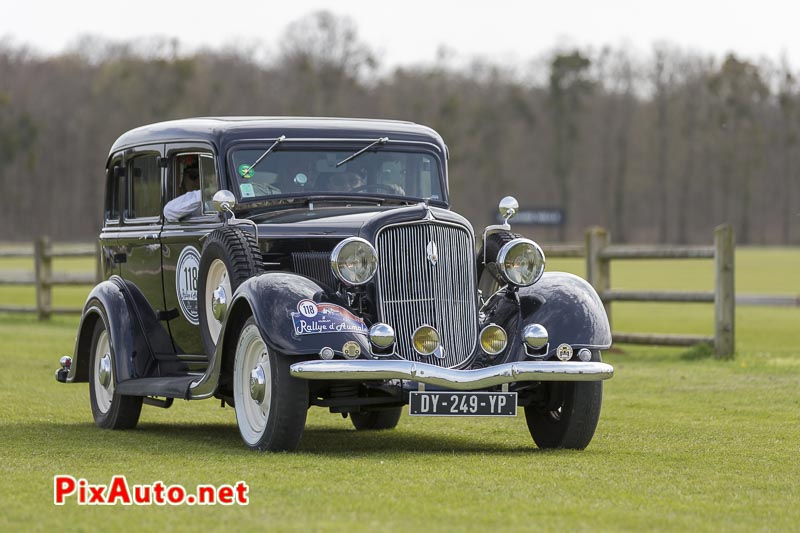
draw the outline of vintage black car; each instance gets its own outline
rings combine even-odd
[[[104,281],[92,290],[85,305],[72,358],[62,356],[59,382],[89,382],[91,410],[97,427],[115,429],[133,428],[137,424],[143,404],[169,408],[175,398],[190,400],[214,398],[234,407],[241,436],[248,447],[260,450],[293,450],[299,445],[309,406],[320,406],[349,417],[359,431],[395,428],[406,404],[410,415],[515,416],[522,405],[530,433],[539,448],[585,448],[593,437],[601,409],[602,381],[613,376],[613,367],[601,362],[601,351],[612,345],[607,316],[595,291],[583,280],[567,273],[544,273],[545,257],[538,245],[511,232],[508,222],[519,206],[508,196],[499,205],[506,223],[489,227],[476,236],[468,220],[449,210],[447,146],[434,130],[410,122],[350,119],[233,117],[178,120],[140,127],[122,135],[112,146],[107,162],[104,224],[100,236]]]

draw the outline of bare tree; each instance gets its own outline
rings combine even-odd
[[[577,120],[582,108],[585,97],[593,88],[588,75],[591,61],[577,50],[570,53],[554,55],[550,64],[549,93],[549,103],[554,142],[552,158],[554,178],[558,184],[560,206],[567,212],[572,206],[572,170],[580,134]],[[561,225],[559,232],[559,240],[565,240],[567,230],[566,225]]]

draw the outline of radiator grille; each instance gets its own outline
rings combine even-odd
[[[376,275],[379,301],[378,308],[380,320],[391,325],[396,330],[398,351],[403,358],[449,367],[456,367],[468,359],[474,350],[477,339],[477,302],[475,284],[474,244],[471,234],[464,227],[433,223],[422,223],[386,227],[377,237],[377,248],[379,256],[379,269]],[[445,351],[443,360],[434,356],[422,357],[412,349],[411,335],[422,324],[432,325],[438,331]],[[434,249],[437,260],[435,265],[428,257]]]
[[[292,260],[295,272],[317,280],[326,285],[333,288],[338,286],[330,265],[330,252],[294,252],[292,255]]]

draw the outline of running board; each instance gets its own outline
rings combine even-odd
[[[121,395],[138,396],[152,396],[170,398],[178,398],[189,399],[189,385],[201,377],[200,373],[173,377],[164,377],[142,378],[128,380],[117,384],[116,389]]]

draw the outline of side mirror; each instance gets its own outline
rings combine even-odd
[[[228,190],[223,189],[216,192],[212,199],[212,205],[215,210],[223,215],[224,224],[239,225],[243,224],[252,226],[256,241],[259,240],[258,225],[253,221],[249,219],[237,219],[232,211],[236,204],[236,200],[234,194]],[[224,213],[229,213],[230,217],[224,216]]]
[[[499,212],[501,216],[505,221],[505,223],[516,215],[519,209],[519,203],[513,196],[507,196],[502,198],[499,204]]]
[[[235,207],[236,203],[234,194],[230,191],[223,189],[216,192],[212,199],[212,203],[213,207],[216,211],[221,213],[231,211]]]

